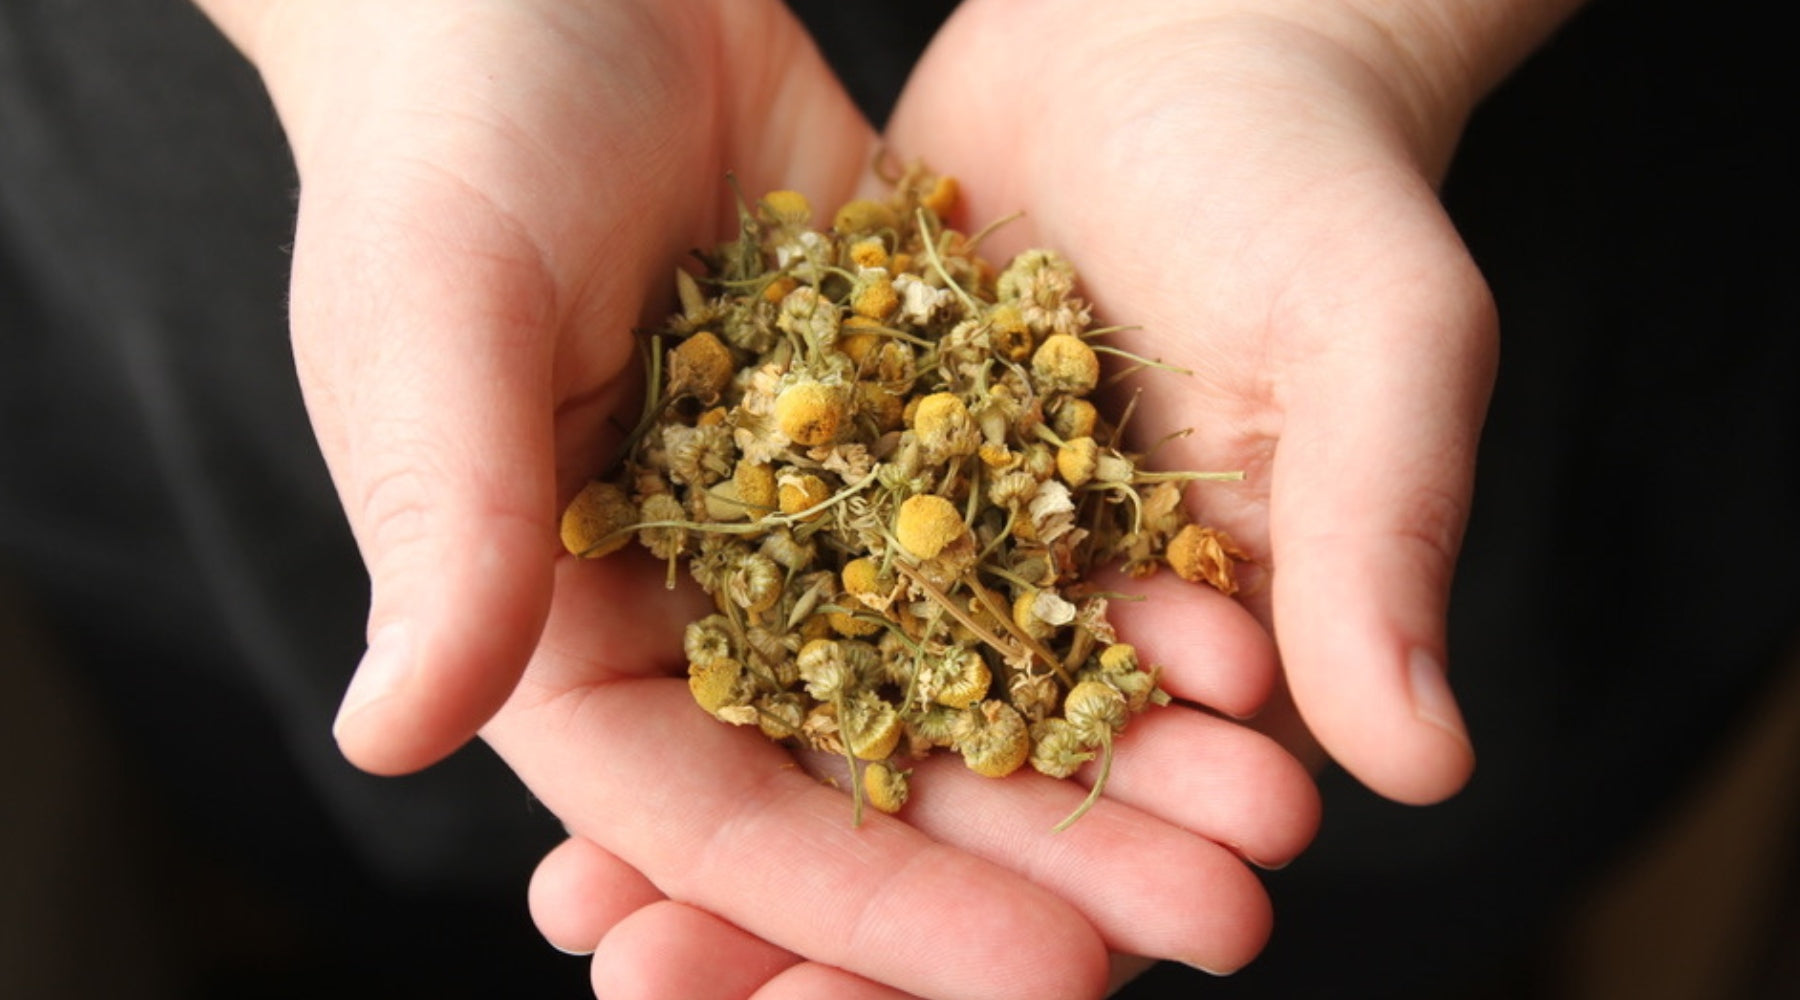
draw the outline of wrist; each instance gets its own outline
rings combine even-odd
[[[1053,44],[1103,52],[1109,43],[1130,53],[1124,61],[1157,76],[1156,66],[1184,60],[1201,63],[1223,78],[1250,85],[1300,79],[1396,136],[1426,176],[1441,175],[1473,106],[1553,31],[1584,0],[1133,0],[1102,5],[1082,0],[972,0],[963,7],[980,9],[987,20],[1017,26],[1050,24]]]
[[[1553,33],[1586,0],[1424,0],[1420,2],[1393,2],[1389,0],[1345,0],[1341,5],[1364,25],[1361,44],[1375,51],[1379,64],[1391,67],[1394,84],[1402,89],[1422,121],[1454,135],[1477,103]]]

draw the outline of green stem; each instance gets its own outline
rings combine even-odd
[[[1102,752],[1100,772],[1084,801],[1068,816],[1054,826],[1052,832],[1060,833],[1070,827],[1097,803],[1101,796],[1109,775],[1113,757],[1113,748],[1110,730],[1102,739],[1101,748]]]

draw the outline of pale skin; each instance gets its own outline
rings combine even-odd
[[[377,774],[419,769],[480,733],[572,831],[532,880],[533,917],[559,948],[593,954],[595,982],[613,996],[1095,997],[1136,967],[1108,955],[1167,957],[1226,973],[1254,957],[1270,928],[1269,902],[1246,863],[1285,864],[1311,839],[1318,803],[1305,769],[1267,734],[1188,708],[1144,717],[1126,734],[1102,804],[1065,834],[1048,832],[1086,790],[1032,775],[990,782],[944,760],[921,766],[907,814],[849,828],[847,802],[753,734],[720,726],[693,707],[678,676],[683,597],[648,602],[661,570],[633,557],[586,563],[558,555],[555,515],[617,439],[607,420],[631,395],[630,326],[665,301],[673,262],[728,228],[727,168],[751,191],[791,186],[827,206],[865,188],[876,139],[776,2],[200,2],[264,73],[303,178],[292,293],[294,351],[315,429],[373,580],[370,644],[335,730],[346,756]],[[1460,788],[1474,760],[1442,672],[1445,595],[1470,493],[1474,446],[1494,367],[1495,319],[1484,287],[1432,194],[1469,106],[1568,11],[1572,0],[1380,5],[1250,2],[1195,4],[971,1],[946,28],[904,96],[885,141],[963,179],[971,220],[1028,210],[988,246],[996,254],[1038,243],[1069,252],[1107,318],[1140,325],[1119,343],[1194,371],[1191,379],[1146,379],[1141,425],[1197,431],[1158,455],[1169,466],[1246,469],[1244,486],[1195,492],[1197,513],[1227,528],[1271,571],[1241,602],[1161,577],[1120,617],[1181,698],[1242,718],[1276,697],[1267,728],[1304,755],[1314,742],[1380,794],[1429,803]]]

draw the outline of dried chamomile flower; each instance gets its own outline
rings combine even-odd
[[[866,689],[847,701],[839,723],[854,757],[869,761],[880,761],[892,755],[899,744],[903,729],[899,715],[893,706]]]
[[[1065,441],[1057,450],[1055,460],[1058,473],[1064,482],[1071,488],[1079,488],[1094,479],[1099,467],[1100,454],[1098,446],[1092,437],[1082,436]]]
[[[901,223],[894,209],[884,202],[872,199],[858,199],[847,203],[838,209],[834,217],[833,227],[840,236],[856,236],[860,234],[897,230]]]
[[[984,659],[973,649],[955,647],[935,664],[930,676],[921,679],[918,692],[921,698],[949,708],[959,709],[966,708],[987,696],[992,680],[992,672]]]
[[[1235,561],[1244,557],[1224,533],[1210,527],[1188,524],[1179,530],[1167,545],[1166,556],[1172,569],[1185,580],[1207,582],[1228,596],[1236,593],[1237,587],[1234,569]]]
[[[629,529],[638,521],[638,511],[622,488],[612,482],[589,482],[564,511],[560,527],[561,541],[570,553],[586,558],[598,558],[617,550],[631,540]]]
[[[709,404],[717,400],[736,374],[737,367],[728,348],[713,332],[702,330],[684,340],[669,352],[667,395],[672,398],[691,396]]]
[[[891,195],[846,203],[819,229],[812,203],[797,191],[773,191],[740,208],[738,237],[698,256],[703,270],[675,272],[676,313],[647,336],[645,404],[615,474],[583,490],[563,515],[564,546],[584,556],[603,556],[634,536],[675,573],[682,565],[715,605],[684,633],[689,686],[698,705],[725,723],[754,727],[769,739],[844,757],[855,808],[901,809],[911,773],[894,761],[951,749],[978,773],[1000,777],[1024,765],[1063,778],[1096,759],[1098,779],[1072,821],[1096,801],[1128,718],[1169,700],[1133,646],[1119,642],[1088,575],[1109,564],[1138,576],[1165,568],[1229,591],[1236,550],[1223,535],[1190,523],[1183,490],[1202,474],[1152,471],[1121,443],[1131,407],[1114,416],[1092,397],[1102,380],[1101,350],[1071,262],[1051,250],[1027,250],[998,270],[973,254],[979,241],[946,226],[959,201],[956,182],[913,165],[893,179]]]
[[[811,446],[830,445],[849,416],[850,396],[843,385],[805,379],[793,383],[781,391],[774,404],[775,419],[780,431],[795,443]]]
[[[790,229],[798,229],[805,226],[811,220],[812,210],[809,200],[801,193],[790,190],[777,190],[766,193],[761,200],[761,206],[768,217],[779,227]]]
[[[1038,347],[1031,357],[1032,372],[1041,388],[1054,392],[1065,392],[1075,396],[1084,396],[1095,388],[1099,381],[1100,367],[1097,353],[1085,341],[1069,333],[1058,333],[1046,338]]]
[[[941,496],[923,494],[909,497],[901,503],[894,527],[895,537],[906,551],[921,560],[933,559],[966,533],[966,527],[961,514],[954,505]]]
[[[868,765],[863,772],[863,786],[871,805],[882,812],[890,814],[898,813],[908,800],[910,771],[898,770],[884,763],[876,762]]]
[[[1085,741],[1095,744],[1099,744],[1124,727],[1127,718],[1125,697],[1115,688],[1100,681],[1082,681],[1069,692],[1064,705],[1064,717]]]
[[[936,392],[919,399],[912,415],[912,425],[927,461],[936,463],[973,454],[980,443],[979,432],[967,406],[959,395],[948,392]]]
[[[1027,725],[1016,709],[1004,701],[988,700],[966,710],[958,717],[954,735],[956,746],[970,769],[989,777],[1002,777],[1016,770],[1027,761],[1030,751],[1030,739]]]
[[[1045,719],[1033,724],[1030,729],[1032,748],[1029,762],[1036,771],[1055,778],[1066,778],[1074,774],[1083,764],[1094,759],[1095,753],[1067,719],[1058,717]]]
[[[709,713],[717,714],[727,706],[737,704],[739,682],[742,676],[742,663],[730,658],[720,658],[701,662],[689,663],[689,685],[696,702]]]

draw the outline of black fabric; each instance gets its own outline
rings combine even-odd
[[[1212,991],[1245,996],[1406,996],[1502,967],[1531,944],[1547,916],[1681,790],[1746,708],[1798,622],[1800,446],[1791,182],[1792,60],[1776,50],[1774,16],[1746,2],[1711,6],[1600,2],[1496,95],[1475,119],[1445,195],[1501,303],[1505,358],[1484,447],[1477,504],[1452,610],[1454,677],[1483,759],[1473,785],[1451,804],[1421,811],[1385,804],[1328,773],[1326,824],[1315,850],[1271,878],[1279,927],[1264,959]],[[11,0],[0,13],[0,561],[49,608],[89,682],[195,843],[347,929],[321,968],[457,961],[464,985],[507,981],[510,957],[465,947],[445,928],[523,927],[522,880],[556,830],[513,779],[478,746],[420,777],[384,781],[357,775],[330,746],[329,719],[360,648],[366,583],[303,415],[287,349],[283,305],[295,178],[256,77],[192,9],[177,0]],[[918,48],[951,5],[795,3],[872,118],[883,118]],[[1165,968],[1127,995],[1187,995],[1201,977]]]

